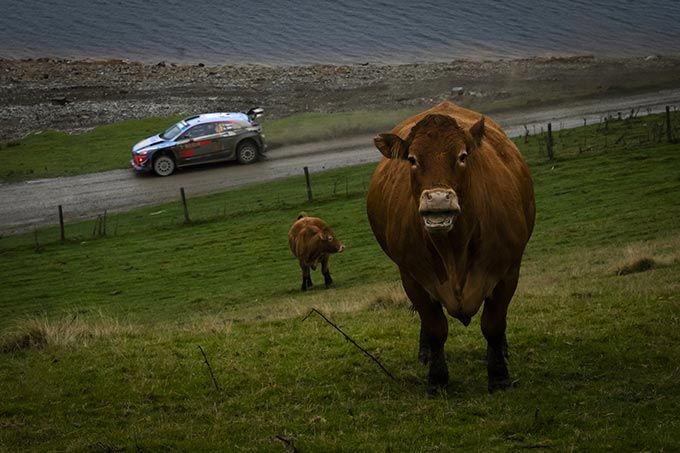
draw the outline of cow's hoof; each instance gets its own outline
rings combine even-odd
[[[436,396],[441,395],[446,393],[447,385],[441,386],[443,385],[435,385],[428,383],[427,390],[427,394],[430,396]]]
[[[437,360],[432,362],[430,368],[428,376],[428,388],[427,390],[429,394],[437,393],[441,389],[447,387],[449,379],[448,368],[444,360]]]
[[[497,380],[489,381],[488,385],[488,389],[489,393],[493,393],[500,390],[505,391],[514,388],[514,385],[510,378],[501,379]]]

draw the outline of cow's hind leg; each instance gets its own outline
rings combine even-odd
[[[328,262],[329,258],[328,255],[323,255],[320,260],[322,266],[321,270],[324,277],[325,288],[331,288],[333,285],[333,280],[332,280],[328,266]]]
[[[449,375],[444,353],[444,347],[448,334],[448,323],[440,303],[432,299],[426,291],[414,280],[406,274],[401,272],[402,283],[407,295],[413,304],[421,319],[420,340],[418,359],[424,364],[430,363],[428,378],[428,393],[435,393],[440,388],[445,387],[448,383]]]
[[[491,297],[485,300],[481,323],[482,331],[487,341],[487,357],[488,389],[490,393],[511,388],[512,384],[507,367],[506,360],[508,356],[508,346],[506,336],[506,321],[508,307],[516,289],[518,280],[519,268],[511,271],[506,278],[500,281],[494,289]]]

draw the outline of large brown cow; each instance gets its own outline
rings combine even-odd
[[[299,262],[302,273],[302,292],[312,287],[310,269],[315,270],[320,261],[326,289],[331,287],[333,282],[328,266],[329,255],[333,253],[342,252],[345,247],[337,238],[325,221],[315,217],[310,217],[302,211],[288,233],[288,241],[290,249]]]
[[[519,151],[496,123],[480,114],[460,107],[447,101],[402,122],[389,133],[377,136],[373,142],[384,156],[376,169],[368,191],[367,212],[373,232],[385,253],[398,265],[404,289],[421,319],[419,361],[429,363],[428,392],[448,384],[448,370],[444,354],[444,344],[448,335],[448,322],[442,308],[467,326],[484,302],[481,328],[487,343],[488,388],[490,392],[512,386],[507,367],[506,314],[517,285],[522,255],[534,227],[535,209],[533,185],[529,170]]]

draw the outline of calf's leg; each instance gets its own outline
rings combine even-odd
[[[323,255],[320,259],[322,267],[321,266],[322,273],[324,277],[325,288],[329,288],[332,287],[333,283],[328,266],[328,262],[329,258],[328,255]]]
[[[445,387],[448,383],[449,375],[443,348],[448,335],[448,322],[440,303],[432,299],[427,292],[413,279],[402,271],[401,275],[402,283],[407,295],[413,304],[421,319],[420,340],[418,359],[424,364],[430,363],[428,378],[428,393],[434,393],[440,388]]]
[[[302,272],[302,281],[301,290],[303,291],[307,291],[307,290],[312,288],[313,284],[312,283],[310,272],[310,267],[301,262],[299,262]]]

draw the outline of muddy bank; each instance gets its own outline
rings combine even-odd
[[[51,128],[77,133],[98,125],[123,120],[211,111],[244,110],[256,105],[265,107],[269,119],[301,112],[328,112],[409,107],[426,107],[447,98],[465,106],[488,111],[551,104],[592,96],[612,96],[661,88],[680,87],[680,57],[651,56],[646,58],[606,59],[587,57],[484,61],[453,61],[449,63],[394,65],[361,64],[276,67],[248,65],[238,66],[177,65],[163,62],[148,64],[126,61],[80,61],[49,59],[21,60],[0,60],[0,141],[15,139],[35,131]]]

